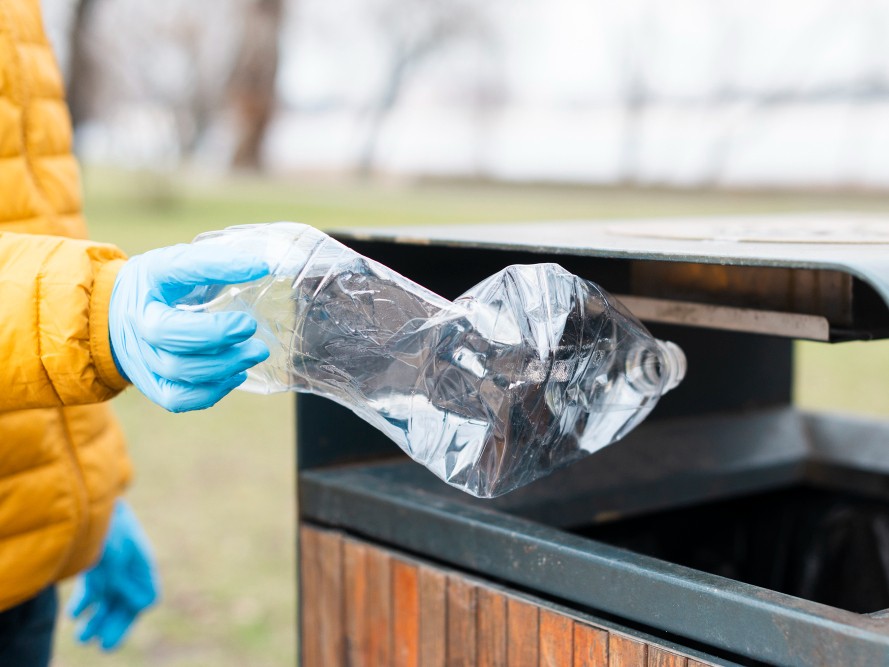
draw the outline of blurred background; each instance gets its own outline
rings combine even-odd
[[[779,0],[769,3],[731,0],[293,0],[43,0],[46,24],[66,77],[92,235],[136,253],[231,224],[287,219],[321,227],[538,220],[828,210],[889,211],[889,0]],[[169,416],[132,390],[116,401],[139,472],[132,499],[155,543],[164,575],[165,600],[139,627],[123,654],[109,659],[73,645],[70,624],[61,627],[55,664],[60,667],[110,664],[220,667],[294,664],[295,650],[293,397],[234,394],[210,412]],[[798,345],[797,402],[807,407],[888,415],[889,348],[884,345]]]
[[[85,160],[158,169],[198,165],[212,171],[265,168],[278,173],[349,174],[594,184],[635,184],[692,187],[828,187],[881,188],[889,186],[889,52],[884,48],[889,22],[889,3],[878,0],[780,0],[765,6],[740,0],[630,0],[618,3],[602,0],[193,0],[187,3],[172,0],[46,0],[48,21],[68,78],[79,149]]]

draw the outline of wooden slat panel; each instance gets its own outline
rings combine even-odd
[[[302,655],[302,666],[307,667],[324,667],[321,639],[314,624],[314,619],[320,604],[321,591],[318,558],[318,533],[313,529],[302,527],[299,534],[300,560],[300,619],[302,631],[300,647]]]
[[[609,635],[607,631],[581,623],[574,623],[574,667],[608,667]]]
[[[505,596],[485,587],[477,587],[477,661],[478,667],[507,667],[507,621],[506,600]]]
[[[444,667],[446,663],[447,622],[446,605],[446,577],[442,572],[421,566],[419,579],[420,583],[420,619],[419,630],[420,634],[419,655],[421,667]]]
[[[339,532],[300,527],[300,596],[301,654],[304,667],[544,667],[704,667],[713,666],[621,634],[605,630],[471,582],[461,575],[399,560],[387,550],[342,536]]]
[[[509,597],[507,603],[508,652],[508,661],[509,667],[538,667],[539,648],[539,609],[535,606]]]
[[[340,534],[326,531],[317,531],[317,569],[321,590],[321,596],[317,606],[317,617],[309,619],[320,637],[322,665],[326,667],[342,665],[344,660],[343,589],[343,542]]]
[[[646,667],[647,663],[647,645],[641,642],[637,641],[616,633],[609,633],[609,667]]]
[[[391,573],[392,559],[388,553],[379,549],[372,549],[368,552],[367,563],[367,612],[368,636],[368,666],[373,667],[392,667],[392,637],[393,633],[392,614],[392,586]]]
[[[539,667],[566,667],[573,664],[573,621],[567,617],[549,610],[541,610],[539,618]]]
[[[344,563],[344,616],[346,635],[345,639],[347,663],[350,667],[364,667],[370,664],[368,659],[369,649],[369,632],[367,610],[367,560],[369,548],[363,544],[352,540],[345,540],[343,553]]]
[[[449,575],[447,579],[447,667],[475,667],[477,654],[476,611],[476,592],[474,586],[461,577],[454,575]]]
[[[649,645],[648,654],[648,667],[687,667],[688,658],[666,650],[654,645]]]
[[[419,595],[419,577],[417,567],[394,559],[392,567],[393,605],[393,647],[395,667],[419,667],[419,626],[420,618]]]

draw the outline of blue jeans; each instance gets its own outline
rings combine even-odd
[[[0,664],[4,667],[48,667],[51,656],[54,630],[58,605],[56,587],[52,585],[35,597],[17,606],[0,613]]]

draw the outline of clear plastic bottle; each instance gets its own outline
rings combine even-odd
[[[231,245],[266,258],[272,268],[271,276],[245,285],[199,288],[186,297],[179,307],[204,310],[241,310],[251,313],[259,323],[258,335],[270,346],[271,358],[251,370],[243,389],[261,394],[289,390],[319,394],[341,403],[394,440],[408,454],[446,482],[478,497],[493,497],[508,492],[622,438],[649,414],[661,395],[678,384],[685,374],[685,356],[675,344],[656,340],[617,301],[592,282],[574,276],[556,264],[514,265],[488,278],[452,302],[361,255],[314,228],[293,222],[234,227],[197,236],[194,243]]]

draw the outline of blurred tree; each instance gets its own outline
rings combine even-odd
[[[275,105],[275,88],[279,54],[278,39],[284,0],[156,0],[152,4],[134,0],[72,0],[65,27],[68,68],[68,97],[76,130],[89,120],[99,121],[99,142],[109,129],[124,140],[101,144],[98,150],[144,152],[140,158],[159,164],[199,159],[216,165],[228,161],[238,168],[259,168],[262,141]],[[127,123],[138,127],[137,133],[122,131]]]
[[[234,113],[236,137],[232,165],[240,169],[259,169],[261,165],[261,149],[265,133],[274,111],[276,99],[276,78],[279,56],[279,34],[283,10],[283,0],[250,0],[246,6],[243,21],[244,30],[239,50],[228,85],[228,97]]]
[[[225,102],[225,87],[232,65],[234,50],[221,48],[213,44],[215,35],[203,13],[198,8],[191,11],[182,11],[168,28],[168,37],[179,58],[183,85],[174,89],[166,100],[174,115],[179,138],[181,156],[188,161],[199,153],[212,126]]]
[[[96,0],[77,0],[74,6],[73,17],[70,23],[68,64],[66,85],[68,105],[70,109],[73,127],[78,127],[93,115],[97,74],[95,64],[87,47],[89,30],[88,25],[92,17],[96,4]]]
[[[366,176],[374,171],[378,141],[387,117],[397,104],[406,86],[418,68],[432,56],[460,39],[472,39],[483,42],[494,32],[488,29],[487,3],[480,3],[474,0],[374,0],[365,4],[371,20],[384,44],[386,61],[384,78],[378,94],[370,107],[367,133],[358,161],[359,175]]]

